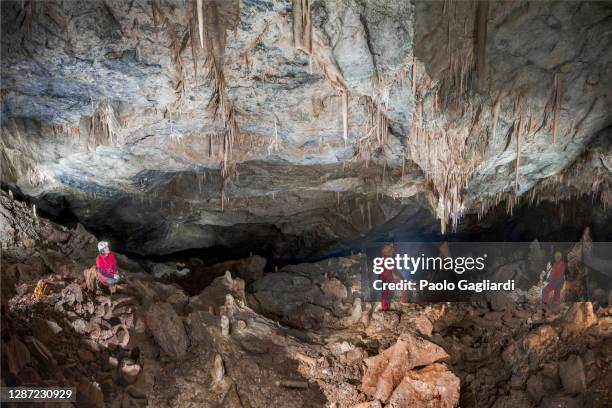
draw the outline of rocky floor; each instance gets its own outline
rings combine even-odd
[[[387,313],[360,299],[359,256],[331,259],[311,264],[291,265],[264,275],[264,262],[256,257],[213,267],[215,279],[201,288],[186,275],[176,279],[162,273],[158,279],[122,255],[118,260],[123,278],[114,294],[99,293],[90,285],[96,239],[80,227],[70,230],[33,215],[30,208],[0,194],[0,230],[2,238],[2,385],[77,386],[79,407],[354,407],[603,407],[611,404],[612,308],[583,301],[549,309],[529,302],[490,301],[479,304],[394,304]]]

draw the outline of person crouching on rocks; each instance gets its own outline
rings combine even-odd
[[[565,282],[566,265],[563,259],[561,251],[556,251],[554,256],[555,260],[551,267],[550,271],[547,278],[547,284],[542,291],[542,300],[544,304],[548,303],[550,292],[554,291],[554,302],[560,304],[560,299],[561,291]]]
[[[97,270],[96,279],[99,286],[103,289],[113,292],[114,286],[118,281],[119,279],[115,257],[109,248],[108,242],[104,241],[98,243],[98,248],[99,254],[96,259],[96,272]]]

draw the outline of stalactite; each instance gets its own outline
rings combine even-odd
[[[417,77],[417,67],[416,60],[417,59],[413,58],[412,67],[412,92],[413,96],[415,96],[417,87],[416,85]]]
[[[500,98],[498,98],[495,103],[493,107],[493,118],[492,129],[490,137],[493,140],[496,136],[499,115],[500,105]]]
[[[114,145],[118,143],[118,136],[120,128],[119,119],[113,106],[108,101],[103,101],[98,106],[91,120],[90,135],[94,135],[94,145],[98,145],[104,142]]]
[[[302,48],[311,55],[312,52],[312,28],[310,6],[311,8],[310,0],[293,0],[293,22],[294,44],[296,48]]]
[[[554,92],[553,115],[553,121],[552,134],[553,144],[556,144],[560,118],[561,98],[561,89],[560,85],[561,79],[561,74],[557,73],[554,77]]]
[[[225,130],[223,134],[223,153],[222,170],[222,174],[225,178],[231,174],[230,161],[233,155],[233,147],[235,142],[236,136],[236,132],[237,126],[235,122],[235,115],[233,107],[227,112],[227,116],[224,124]]]
[[[207,71],[207,79],[212,85],[213,91],[208,102],[208,109],[212,111],[215,119],[222,122],[223,126],[222,139],[221,172],[224,178],[232,174],[230,163],[233,152],[233,145],[238,134],[238,128],[236,118],[236,114],[233,103],[226,98],[226,83],[223,68],[227,31],[236,30],[238,26],[240,13],[238,1],[231,1],[219,2],[207,0],[196,0],[196,15],[198,26],[200,45],[204,52],[205,61],[204,66]],[[192,14],[189,32],[192,44],[192,55],[194,59],[194,70],[197,74],[197,64],[195,60],[197,56],[194,45],[193,15]],[[209,144],[209,156],[215,156],[211,137]]]
[[[487,25],[489,6],[488,0],[479,0],[476,8],[474,44],[475,51],[474,52],[476,60],[477,84],[478,91],[482,92],[485,90],[486,80],[486,52],[487,30]]]
[[[348,141],[348,91],[344,91],[346,92],[342,92],[342,107],[343,129],[343,134],[344,142],[347,143]]]
[[[194,81],[197,85],[197,50],[195,38],[195,28],[194,19],[192,16],[189,21],[189,28],[190,44],[192,56],[193,65],[194,69]]]
[[[521,117],[518,119],[517,130],[516,159],[515,168],[515,197],[518,197],[519,193],[519,178],[520,156],[521,142],[523,127],[523,118]]]
[[[202,50],[204,47],[204,19],[203,4],[203,0],[197,0],[197,11],[198,27],[200,43]]]

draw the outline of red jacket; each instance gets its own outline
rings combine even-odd
[[[549,277],[549,282],[554,282],[556,283],[561,282],[565,280],[565,273],[566,267],[565,262],[561,261],[555,261],[551,267],[551,271]]]
[[[117,271],[116,262],[113,252],[109,252],[107,256],[100,254],[96,257],[97,273],[98,278],[102,283],[106,283],[106,278],[113,278]]]
[[[386,268],[384,262],[387,258],[393,258],[391,257],[383,256],[383,266],[384,270],[382,274],[381,275],[381,280],[385,282],[392,282],[395,280],[394,273],[394,268]]]

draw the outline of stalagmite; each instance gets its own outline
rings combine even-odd
[[[213,365],[211,371],[211,376],[213,384],[217,384],[223,380],[225,376],[225,369],[223,360],[220,354],[216,354],[214,358]]]
[[[235,305],[235,301],[234,297],[230,294],[229,293],[225,295],[225,299],[224,306],[226,309],[227,310],[231,310]]]
[[[221,331],[223,336],[228,336],[229,334],[230,324],[229,319],[227,316],[223,315],[221,317],[220,323],[221,321]]]

